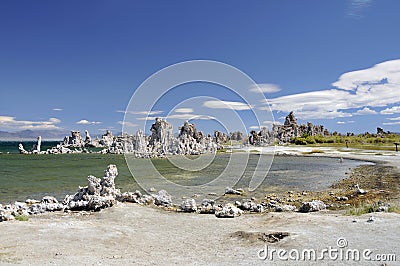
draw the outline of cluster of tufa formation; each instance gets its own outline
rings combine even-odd
[[[297,120],[291,111],[287,117],[286,115],[285,121],[283,125],[274,124],[271,131],[268,131],[264,126],[260,132],[252,131],[250,133],[249,140],[249,144],[254,145],[265,145],[277,142],[281,144],[285,143],[289,143],[294,137],[300,137],[304,135],[314,136],[317,135],[321,135],[326,136],[330,135],[329,131],[321,125],[314,125],[309,122],[306,124],[302,124],[298,125]]]
[[[54,196],[45,196],[40,201],[29,199],[24,202],[15,202],[14,204],[0,205],[0,222],[3,221],[13,220],[19,217],[57,211],[98,211],[113,206],[119,202],[129,202],[144,205],[152,205],[173,210],[177,209],[182,212],[198,213],[203,214],[213,214],[219,218],[233,218],[239,216],[245,212],[265,212],[266,210],[283,211],[294,211],[297,207],[290,205],[280,205],[278,198],[270,198],[269,203],[256,203],[253,199],[237,201],[235,203],[217,204],[214,200],[204,199],[199,206],[193,198],[186,199],[179,205],[175,205],[171,196],[166,190],[161,190],[153,194],[143,194],[139,191],[131,192],[122,192],[115,185],[115,180],[118,175],[118,171],[116,165],[109,165],[105,171],[102,179],[91,175],[87,177],[88,182],[86,187],[79,187],[78,191],[73,195],[66,195],[63,201],[59,202]],[[299,211],[304,212],[318,211],[326,208],[325,204],[321,201],[304,202]],[[226,188],[225,194],[241,195],[244,190]]]
[[[274,124],[271,131],[264,127],[258,132],[253,130],[249,134],[248,138],[244,137],[242,132],[232,132],[228,134],[215,130],[213,136],[204,134],[196,129],[195,125],[186,121],[179,129],[179,135],[175,137],[173,131],[173,126],[166,121],[157,117],[151,128],[151,134],[147,136],[142,130],[138,130],[134,136],[124,133],[119,136],[114,136],[109,130],[99,138],[92,139],[88,131],[85,131],[85,138],[82,137],[80,131],[71,131],[71,136],[66,136],[63,141],[55,147],[44,151],[40,151],[41,143],[40,136],[36,145],[29,151],[25,150],[22,144],[19,144],[19,150],[21,154],[30,154],[34,153],[45,154],[53,154],[76,153],[91,152],[87,148],[103,148],[99,153],[120,154],[133,154],[137,157],[146,158],[161,157],[169,155],[197,155],[207,153],[215,153],[217,149],[225,148],[222,146],[231,141],[237,141],[247,144],[258,146],[268,145],[274,143],[289,143],[296,137],[321,135],[326,136],[331,134],[321,125],[314,125],[310,123],[298,125],[293,112],[286,116],[284,125]]]
[[[180,129],[179,136],[175,137],[173,133],[173,128],[171,124],[157,117],[155,122],[151,127],[151,134],[147,137],[142,130],[138,130],[133,136],[125,133],[119,136],[114,136],[109,130],[100,138],[92,139],[88,131],[84,131],[86,135],[84,139],[79,131],[71,131],[71,136],[66,136],[60,144],[45,151],[40,150],[41,137],[38,138],[38,144],[34,146],[32,150],[28,151],[24,148],[22,143],[19,144],[19,150],[21,154],[30,154],[34,153],[47,154],[83,153],[90,152],[87,148],[103,148],[99,153],[120,154],[133,154],[137,157],[147,158],[158,157],[162,157],[168,155],[197,155],[207,153],[215,153],[217,149],[221,147],[218,143],[228,140],[225,133],[216,134],[214,138],[209,135],[205,136],[202,131],[197,131],[195,125],[186,121]]]

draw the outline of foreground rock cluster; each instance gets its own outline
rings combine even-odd
[[[0,222],[17,219],[47,212],[62,211],[66,212],[73,211],[96,211],[113,206],[119,202],[129,202],[144,205],[152,205],[157,206],[171,210],[176,210],[182,212],[187,212],[205,214],[213,214],[219,218],[233,218],[241,215],[245,212],[261,213],[267,210],[280,211],[294,211],[297,207],[290,205],[282,205],[277,202],[272,200],[267,203],[256,203],[253,199],[238,201],[233,202],[235,203],[217,204],[214,200],[206,199],[202,200],[201,204],[197,204],[194,198],[185,199],[180,205],[174,205],[172,197],[167,191],[161,190],[153,194],[144,194],[139,191],[131,192],[121,192],[115,185],[115,180],[118,175],[118,168],[114,165],[109,165],[104,172],[104,176],[100,178],[91,175],[87,177],[87,186],[79,188],[75,194],[65,196],[64,200],[60,202],[53,196],[45,196],[40,201],[29,199],[24,202],[15,202],[14,204],[0,205]],[[305,202],[300,208],[300,212],[308,212],[321,210],[326,208],[324,203],[320,201],[313,201],[311,202]],[[240,195],[243,191],[230,188],[226,188],[225,194]]]

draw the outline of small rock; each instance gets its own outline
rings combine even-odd
[[[186,199],[185,202],[184,200],[180,206],[180,209],[184,212],[196,212],[197,210],[197,208],[196,203],[194,199]]]
[[[201,204],[200,209],[200,213],[203,214],[214,214],[217,208],[215,205],[215,201],[214,200],[204,199]]]
[[[348,197],[344,196],[339,196],[335,198],[339,201],[347,201],[348,199]]]
[[[231,194],[240,195],[243,193],[238,190],[232,189],[234,188],[226,187],[225,192],[225,194]]]

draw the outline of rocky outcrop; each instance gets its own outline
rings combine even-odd
[[[229,139],[233,141],[242,141],[244,140],[244,136],[242,132],[237,131],[235,132],[230,132],[229,135]]]
[[[67,195],[63,202],[67,209],[74,210],[90,210],[97,211],[101,209],[113,206],[116,202],[116,198],[118,198],[121,194],[120,190],[115,188],[115,183],[114,181],[118,174],[117,166],[113,165],[109,165],[105,171],[104,177],[100,178],[97,178],[93,176],[88,176],[88,185],[85,187],[79,189],[78,192],[73,195]]]
[[[109,154],[124,154],[128,153],[133,154],[137,157],[145,158],[162,157],[169,155],[174,155],[178,154],[187,155],[197,155],[207,153],[215,153],[219,146],[213,138],[209,135],[205,136],[202,132],[197,130],[194,124],[191,124],[186,121],[180,129],[179,137],[174,137],[172,125],[160,118],[156,118],[155,122],[151,127],[151,136],[146,136],[142,130],[138,130],[135,135],[129,135],[124,133],[119,136],[113,136],[112,132],[108,131],[102,135],[101,139],[97,138],[93,140],[87,130],[85,132],[85,139],[83,140],[79,131],[71,131],[71,136],[66,136],[63,142],[56,146],[46,151],[40,152],[36,149],[35,153],[52,154],[79,153],[92,152],[85,148],[93,147],[104,148],[98,153]],[[19,147],[20,154],[29,154],[33,152],[25,150],[21,143]],[[223,141],[227,136],[221,133]]]
[[[292,139],[296,137],[321,135],[324,136],[330,135],[329,131],[325,129],[323,125],[314,125],[309,122],[306,124],[300,124],[299,126],[293,112],[290,112],[286,117],[283,125],[275,124],[272,126],[272,130],[268,131],[266,128],[262,128],[261,132],[251,131],[249,137],[249,145],[266,145],[278,142],[279,143],[290,143]]]
[[[214,140],[217,144],[221,144],[224,143],[228,141],[228,137],[227,137],[226,133],[221,132],[217,130],[215,130],[214,133]]]
[[[29,151],[25,150],[25,149],[22,143],[19,143],[18,147],[20,155],[21,154],[40,154],[41,152],[41,144],[42,140],[41,136],[38,136],[37,139],[37,143],[33,145],[32,149]]]

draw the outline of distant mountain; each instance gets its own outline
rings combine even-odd
[[[65,136],[70,135],[70,131],[58,130],[22,130],[24,131],[12,132],[0,131],[0,141],[15,140],[36,140],[37,136],[41,136],[43,140],[62,140]]]

